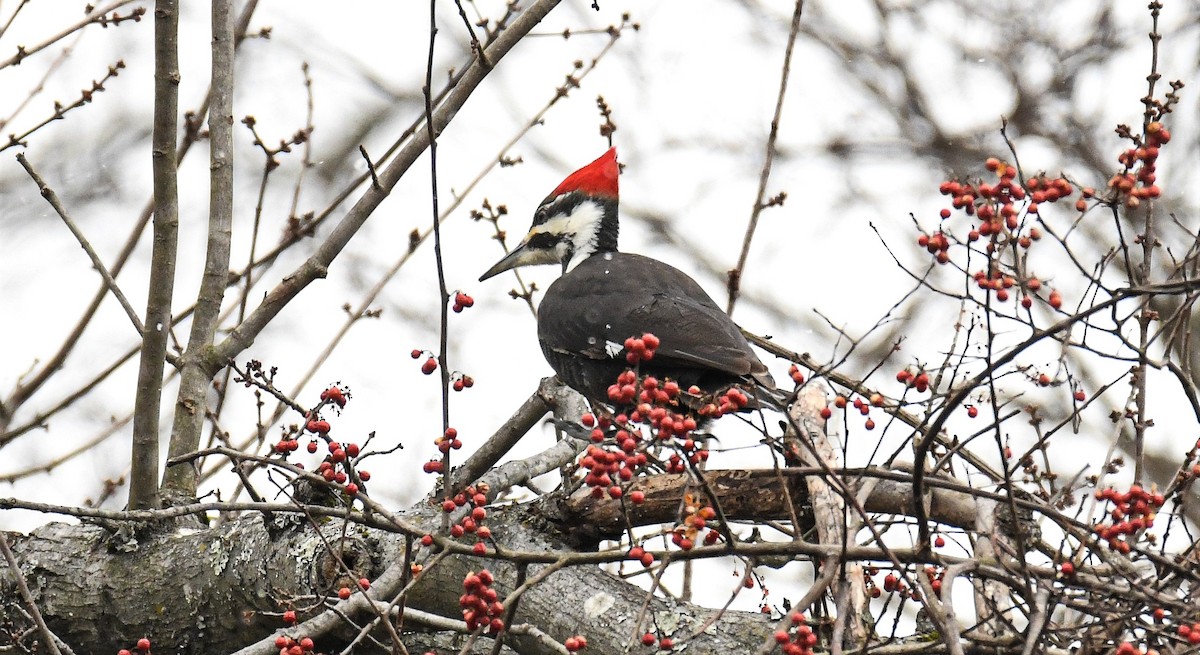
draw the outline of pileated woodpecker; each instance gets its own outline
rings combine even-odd
[[[661,342],[652,359],[641,364],[641,372],[675,380],[684,390],[693,385],[712,395],[739,384],[769,392],[775,388],[771,376],[731,318],[688,275],[667,264],[644,256],[618,252],[618,167],[615,148],[611,148],[599,158],[568,176],[537,208],[531,228],[520,244],[481,276],[481,281],[518,266],[561,263],[563,274],[546,290],[538,311],[538,336],[544,356],[564,383],[590,399],[604,401],[607,389],[627,367],[624,349],[625,339],[652,332]],[[769,394],[750,393],[774,405],[780,402]]]

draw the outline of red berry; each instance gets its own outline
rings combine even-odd
[[[300,648],[304,651],[309,651],[313,650],[315,644],[312,639],[308,637],[305,637],[300,640],[299,644]]]
[[[352,496],[358,494],[359,490],[357,483],[350,483],[346,485],[345,490],[347,494]]]
[[[649,633],[645,633],[642,637],[641,642],[642,640],[643,645],[649,646],[654,644],[657,639],[653,634]]]
[[[347,399],[342,389],[337,386],[333,386],[323,391],[320,397],[322,401],[327,401],[335,403],[340,407],[344,407]]]
[[[1060,570],[1064,576],[1073,576],[1075,572],[1075,567],[1073,563],[1069,561],[1065,561],[1060,566]]]
[[[1075,401],[1082,402],[1086,400],[1086,395],[1084,391],[1080,390],[1076,390],[1073,395]]]
[[[275,646],[280,649],[287,648],[290,644],[290,638],[283,636],[278,636],[275,641]],[[117,655],[130,655],[130,651],[122,649],[124,650],[119,651]]]
[[[970,418],[975,418],[978,414],[978,408],[974,406],[969,406],[967,409],[967,413]]]
[[[660,650],[672,650],[674,645],[672,639],[668,637],[664,637],[659,640],[659,646]]]
[[[945,546],[945,540],[943,536],[939,535],[934,539],[934,546],[940,548]]]
[[[645,500],[645,493],[640,490],[636,490],[631,492],[629,496],[630,501],[634,504],[642,504]]]
[[[338,591],[338,595],[340,599],[345,600],[349,598],[352,594],[351,590],[347,587],[341,587]]]
[[[151,641],[147,638],[140,638],[137,643],[137,649],[143,651],[149,651],[151,647]]]
[[[473,549],[473,554],[481,556],[486,554],[486,544],[481,541],[474,544]]]
[[[436,359],[430,356],[423,364],[421,368],[422,373],[428,375],[432,373],[436,370],[438,363]]]
[[[311,432],[318,433],[327,433],[330,429],[330,424],[324,420],[309,420],[306,425],[306,429]]]
[[[370,588],[371,584],[369,579],[364,577],[359,579],[358,584],[361,589],[366,590]]]
[[[418,359],[422,356],[423,352],[424,351],[417,349],[415,349],[411,351],[411,356],[414,360]]]
[[[292,610],[288,610],[283,613],[283,619],[285,623],[292,624],[296,623],[297,617],[296,612]]]

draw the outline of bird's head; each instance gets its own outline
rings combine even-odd
[[[617,249],[618,225],[618,166],[615,146],[592,162],[576,171],[563,180],[538,207],[531,228],[520,244],[481,276],[481,281],[513,268],[530,265],[560,263],[564,273],[592,255],[601,252],[612,252]]]

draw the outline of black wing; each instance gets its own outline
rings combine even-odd
[[[547,291],[539,311],[539,336],[544,348],[563,354],[598,360],[609,360],[621,357],[620,348],[626,338],[651,332],[662,341],[653,364],[664,368],[678,366],[726,374],[732,378],[754,378],[769,384],[767,371],[729,316],[686,274],[660,261],[627,253],[603,253],[592,256],[558,279]]]

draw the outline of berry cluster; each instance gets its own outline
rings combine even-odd
[[[478,574],[471,572],[465,576],[463,584],[465,593],[459,599],[464,621],[466,622],[468,630],[473,631],[484,626],[493,634],[497,634],[504,630],[503,620],[504,606],[498,599],[498,594],[492,587],[495,578],[489,570],[483,569]]]
[[[1179,636],[1187,640],[1190,644],[1195,645],[1200,644],[1200,622],[1189,625],[1185,624],[1178,625],[1177,632]]]
[[[908,586],[905,581],[894,573],[888,573],[884,578],[882,587],[884,592],[897,594],[902,598],[911,598],[915,599],[915,591]]]
[[[360,491],[361,483],[368,481],[371,476],[367,470],[355,470],[353,463],[360,455],[361,447],[355,443],[342,444],[332,439],[329,435],[332,428],[329,422],[320,416],[321,409],[328,406],[336,406],[335,411],[342,409],[351,396],[348,390],[339,385],[332,385],[320,393],[321,404],[308,411],[304,430],[316,436],[308,441],[306,449],[309,454],[316,454],[320,448],[319,440],[325,440],[329,452],[315,471],[329,482],[345,486],[345,492],[352,496]],[[285,458],[299,449],[298,434],[290,433],[274,445],[274,451]],[[297,462],[293,465],[303,470],[305,464]]]
[[[1155,649],[1140,649],[1132,643],[1127,641],[1123,641],[1117,645],[1114,651],[1114,655],[1159,655],[1159,651]]]
[[[882,407],[885,401],[884,397],[878,393],[873,393],[869,402],[860,396],[856,396],[853,401],[849,401],[844,395],[837,395],[834,400],[834,406],[839,409],[845,409],[848,403],[852,405],[855,409],[859,411],[860,415],[868,417],[864,422],[864,428],[867,430],[873,430],[876,426],[875,421],[869,417],[871,407]],[[832,411],[827,406],[821,410],[821,416],[826,419],[832,417]]]
[[[474,381],[472,377],[468,375],[458,372],[456,372],[451,376],[452,380],[452,387],[454,391],[461,391],[467,388],[473,387]]]
[[[645,551],[643,547],[639,545],[640,546],[634,546],[629,550],[628,555],[629,559],[638,561],[645,567],[651,566],[655,560],[653,553]]]
[[[624,482],[629,482],[634,476],[636,469],[645,465],[648,459],[644,449],[638,452],[639,432],[622,429],[616,433],[621,448],[606,448],[595,445],[589,446],[584,456],[580,461],[580,466],[585,472],[584,483],[591,488],[594,497],[599,498],[607,492],[610,497],[616,499],[623,497],[625,491],[614,479],[614,475]],[[637,505],[644,501],[644,492],[635,491],[630,494],[630,501]]]
[[[318,466],[316,472],[327,481],[339,484],[344,484],[346,493],[353,496],[359,492],[359,481],[364,482],[368,481],[371,477],[369,472],[364,470],[354,470],[350,463],[360,455],[360,446],[354,442],[343,445],[336,441],[328,441],[327,448],[329,453],[326,457]],[[314,453],[318,449],[316,441],[311,441],[308,446],[309,453]]]
[[[1027,179],[1023,186],[1017,179],[1017,168],[992,156],[985,161],[985,168],[999,178],[994,184],[979,180],[974,184],[955,179],[943,182],[939,187],[941,194],[951,197],[951,207],[978,221],[967,233],[967,242],[975,242],[982,238],[987,238],[986,252],[990,255],[1010,246],[1027,249],[1043,235],[1036,226],[1024,227],[1018,203],[1028,202],[1023,209],[1026,215],[1038,215],[1042,205],[1068,198],[1074,191],[1069,181],[1062,177],[1052,178],[1040,175]],[[1021,293],[1021,305],[1026,308],[1032,307],[1032,297],[1042,287],[1041,282],[1034,277],[1022,279],[1003,273],[995,260],[989,260],[988,270],[977,271],[971,275],[979,288],[994,295],[997,301],[1004,302],[1010,298],[1015,286]],[[931,234],[920,234],[918,244],[934,256],[939,265],[948,263],[951,240],[943,229]],[[1057,309],[1061,305],[1061,297],[1053,289],[1047,301]],[[949,219],[953,213],[952,208],[944,208],[939,212],[942,219]]]
[[[136,644],[135,650],[146,655],[149,655],[151,646],[150,640],[146,638],[140,638]],[[118,651],[118,655],[133,655],[129,649],[122,649]]]
[[[944,578],[944,569],[932,566],[925,566],[924,573],[929,581],[932,591],[937,595],[941,596],[941,589]]]
[[[350,587],[343,586],[338,589],[337,594],[340,600],[346,600],[350,598],[353,592]],[[364,577],[357,580],[358,587],[364,591],[370,589],[371,585],[370,580]]]
[[[587,641],[585,637],[581,635],[576,635],[566,639],[563,643],[564,647],[570,652],[577,652],[587,647]]]
[[[486,541],[493,537],[489,526],[482,525],[488,516],[486,508],[488,502],[487,495],[490,489],[486,483],[482,483],[477,486],[468,487],[465,491],[457,494],[451,499],[443,500],[442,507],[444,512],[451,513],[460,508],[470,506],[471,510],[460,519],[455,525],[451,526],[450,535],[455,538],[459,538],[467,534],[472,534],[479,538],[473,548],[476,555],[486,555]],[[425,535],[422,539],[422,544],[427,546],[433,544],[431,535]]]
[[[1171,135],[1161,122],[1155,121],[1146,125],[1144,142],[1125,131],[1123,135],[1134,141],[1134,147],[1127,149],[1118,156],[1118,161],[1124,169],[1113,175],[1106,184],[1114,195],[1114,201],[1123,201],[1128,208],[1135,208],[1139,206],[1142,199],[1152,199],[1161,196],[1161,190],[1156,184],[1156,162],[1160,151],[1160,147],[1170,141]]]
[[[275,639],[275,645],[279,650],[279,655],[301,655],[313,651],[315,646],[313,640],[308,637],[303,637],[298,640],[292,637],[281,635]]]
[[[452,450],[459,450],[462,446],[462,441],[458,437],[458,433],[456,428],[448,427],[441,436],[435,438],[434,442],[440,452],[444,454]],[[425,462],[422,468],[425,473],[441,473],[443,470],[443,461],[439,458]]]
[[[645,333],[640,338],[632,337],[627,338],[624,343],[624,348],[626,353],[625,357],[627,362],[632,365],[636,365],[641,362],[651,360],[660,345],[660,341],[658,337],[650,333]]]
[[[320,400],[324,402],[329,402],[335,404],[340,408],[344,408],[350,396],[349,392],[336,385],[334,385],[323,391],[320,395]]]
[[[1099,538],[1106,541],[1111,549],[1124,554],[1130,552],[1131,546],[1125,536],[1134,535],[1153,526],[1156,512],[1165,502],[1164,496],[1160,493],[1145,490],[1141,485],[1133,484],[1127,492],[1120,492],[1112,487],[1095,491],[1095,497],[1099,500],[1109,500],[1113,506],[1109,513],[1113,523],[1098,523],[1092,528]]]
[[[330,422],[320,417],[321,410],[328,406],[336,406],[335,412],[345,407],[351,395],[349,390],[337,385],[333,385],[320,393],[320,403],[315,407],[307,411],[304,428],[307,432],[319,435],[322,439],[328,439],[327,435],[331,428]],[[299,444],[294,433],[286,436],[274,445],[274,449],[276,453],[284,454],[298,450]],[[310,446],[309,452],[316,452]]]
[[[790,632],[782,629],[775,632],[774,637],[776,643],[780,645],[783,655],[812,655],[814,646],[818,643],[818,638],[809,625],[804,615],[799,612],[793,612],[790,616],[794,631]]]
[[[456,313],[461,313],[464,308],[469,308],[473,306],[475,301],[471,296],[457,290],[454,297],[454,303],[451,309]]]
[[[657,642],[659,650],[668,651],[673,650],[674,646],[674,642],[672,638],[668,637],[657,638],[654,634],[647,632],[642,636],[641,641],[644,646],[653,646]]]
[[[929,389],[930,381],[929,373],[919,368],[915,373],[907,367],[897,372],[896,377],[897,381],[921,393],[925,392]]]
[[[438,368],[438,361],[429,350],[413,349],[410,354],[414,360],[424,357],[426,358],[421,367],[421,372],[426,375],[430,375]]]
[[[709,527],[707,523],[717,517],[716,511],[712,507],[704,505],[699,497],[689,493],[684,498],[685,516],[681,524],[672,531],[672,543],[682,550],[691,550],[695,545],[697,538],[703,535],[703,541],[705,545],[712,545],[720,539],[720,533]]]
[[[696,426],[696,419],[674,410],[680,409],[678,400],[682,390],[674,380],[659,381],[655,376],[649,375],[639,379],[634,371],[627,369],[618,378],[616,383],[608,388],[608,396],[611,401],[623,405],[634,405],[633,411],[629,413],[628,419],[635,423],[648,422],[662,440],[666,440],[674,436],[685,438]],[[700,390],[693,388],[688,393]]]
[[[796,364],[792,364],[789,366],[788,373],[789,377],[793,380],[794,384],[798,387],[804,384],[805,380],[805,377]]]

